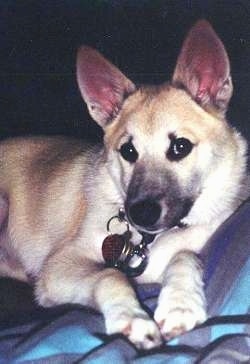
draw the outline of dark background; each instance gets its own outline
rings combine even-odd
[[[75,77],[75,62],[77,46],[84,43],[95,47],[114,63],[135,82],[159,83],[170,78],[184,37],[191,25],[199,18],[205,18],[210,21],[226,46],[231,60],[233,78],[235,90],[228,115],[230,122],[241,127],[240,129],[250,140],[250,0],[224,0],[220,1],[192,0],[72,0],[47,0],[39,1],[19,0],[13,1],[1,0],[0,38],[1,54],[0,112],[1,118],[0,134],[2,138],[7,136],[33,133],[38,134],[64,134],[95,139],[101,135],[100,130],[90,120],[77,88]]]
[[[97,141],[101,136],[101,131],[90,119],[77,87],[75,76],[75,65],[76,51],[79,45],[84,43],[95,47],[114,63],[134,81],[139,83],[143,82],[158,83],[170,78],[185,35],[192,24],[199,18],[206,18],[211,22],[227,48],[231,61],[235,90],[228,114],[229,121],[236,126],[250,139],[250,0],[217,0],[213,1],[199,0],[88,0],[46,0],[40,1],[18,0],[14,1],[0,0],[0,138],[26,134],[60,134],[91,138]],[[9,280],[0,280],[0,320],[4,318],[15,322],[16,316],[30,311],[32,293],[24,284],[15,284]]]

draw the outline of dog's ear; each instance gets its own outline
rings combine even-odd
[[[221,41],[218,37],[209,23],[205,20],[200,20],[192,27],[184,43],[179,56],[177,62],[173,77],[173,83],[177,85],[182,85],[202,107],[207,108],[215,107],[218,111],[224,115],[231,97],[233,89],[230,73],[230,66],[228,57],[225,49]]]
[[[82,96],[86,103],[90,114],[99,125],[103,127],[117,115],[125,98],[130,94],[135,91],[135,85],[117,68],[109,62],[97,51],[87,46],[84,46],[79,49],[77,56],[77,77],[78,83]]]

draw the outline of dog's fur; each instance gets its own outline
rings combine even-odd
[[[150,348],[160,344],[162,337],[170,338],[206,320],[206,307],[202,279],[202,269],[196,254],[202,250],[212,233],[239,205],[244,197],[244,183],[246,172],[246,144],[242,136],[228,125],[224,117],[232,92],[229,62],[224,47],[208,23],[202,19],[192,28],[183,45],[171,83],[155,86],[137,87],[96,51],[85,46],[79,50],[77,60],[77,78],[81,93],[93,118],[104,130],[104,147],[97,146],[89,148],[78,141],[64,138],[22,138],[3,141],[0,146],[1,236],[0,244],[1,262],[0,268],[1,274],[35,282],[35,294],[40,305],[49,306],[68,302],[89,305],[103,312],[108,333],[123,333],[140,348]],[[125,275],[118,270],[105,267],[102,255],[102,242],[107,235],[106,222],[124,206],[130,225],[132,240],[136,245],[140,240],[139,230],[157,234],[155,241],[149,246],[149,262],[144,273],[137,278],[137,282],[160,282],[162,287],[153,321],[141,307]],[[186,156],[175,159],[176,140],[188,142]],[[127,162],[126,152],[133,160]],[[122,151],[125,147],[125,160]]]

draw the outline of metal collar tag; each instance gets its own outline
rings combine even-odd
[[[142,234],[142,240],[138,245],[134,245],[131,241],[131,233],[129,229],[129,224],[125,218],[125,215],[121,209],[118,214],[110,218],[107,224],[107,231],[109,234],[104,240],[102,246],[102,254],[108,268],[109,267],[113,267],[118,269],[125,273],[128,277],[133,277],[141,275],[144,271],[147,265],[148,259],[148,252],[147,245],[153,241],[154,236]],[[118,222],[124,225],[125,231],[120,234],[115,233],[111,233],[111,225],[114,221]]]

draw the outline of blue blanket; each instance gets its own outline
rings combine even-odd
[[[209,318],[206,323],[183,335],[165,344],[162,348],[149,352],[140,352],[121,335],[106,336],[102,316],[96,312],[88,308],[77,306],[64,306],[52,309],[40,309],[23,316],[13,322],[1,322],[0,347],[0,363],[68,363],[139,363],[143,364],[152,363],[169,363],[173,364],[196,363],[250,363],[250,357],[250,202],[247,202],[215,233],[202,257],[205,265],[205,279]],[[145,306],[153,313],[160,288],[156,285],[144,285],[137,287],[138,295]]]

